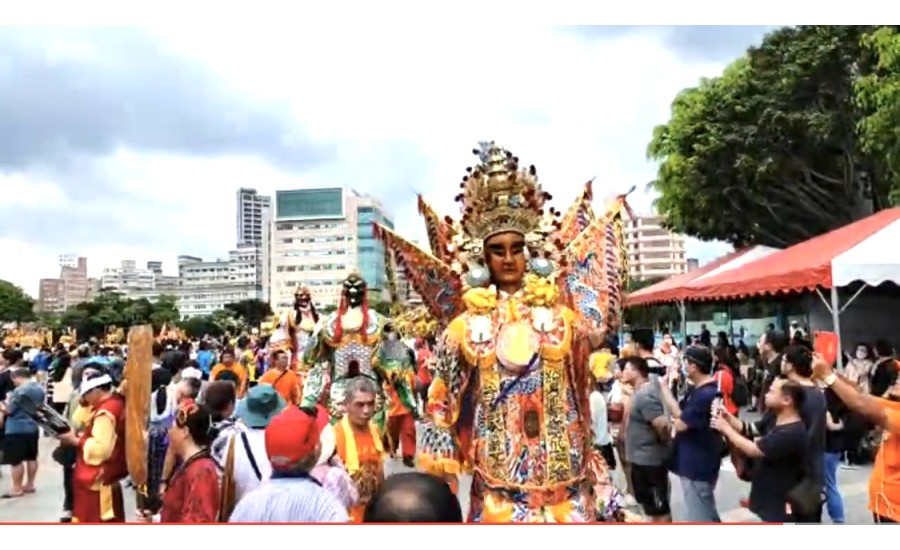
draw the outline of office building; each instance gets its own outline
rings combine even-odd
[[[136,262],[132,260],[122,260],[119,267],[108,268],[104,268],[100,280],[100,288],[105,291],[111,291],[126,294],[130,291],[151,290],[156,289],[156,271],[149,269],[145,269],[137,268]],[[162,266],[160,261],[159,266],[159,272],[162,272]]]
[[[268,208],[263,211],[263,216],[262,239],[260,249],[260,262],[259,269],[261,276],[261,299],[266,302],[270,302],[271,277],[272,265],[272,246],[273,216],[273,208]]]
[[[631,278],[637,280],[665,278],[686,272],[688,268],[685,253],[685,236],[674,233],[663,227],[663,216],[649,215],[626,219],[626,242],[629,258],[629,269]]]
[[[260,195],[255,189],[241,188],[237,190],[236,228],[236,244],[241,245],[246,244],[259,246],[263,238],[263,225],[266,211],[270,208],[271,200],[269,196]]]
[[[370,290],[377,298],[386,288],[386,277],[384,247],[373,235],[373,221],[393,229],[393,222],[380,203],[375,199],[345,188],[334,187],[283,191],[276,192],[274,208],[267,244],[269,263],[261,270],[267,274],[269,301],[275,311],[291,307],[296,289],[300,286],[309,286],[314,303],[320,308],[338,305],[341,292],[341,283],[352,271],[358,271],[367,282]]]
[[[224,309],[226,305],[247,300],[258,300],[262,298],[261,250],[259,246],[244,244],[229,252],[228,258],[208,261],[192,256],[178,256],[179,286],[176,295],[179,312],[183,318],[201,315],[208,315],[217,310]]]
[[[686,265],[687,267],[687,271],[690,272],[699,269],[699,259],[695,258],[688,258],[687,261]]]

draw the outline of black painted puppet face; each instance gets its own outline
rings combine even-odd
[[[367,288],[367,285],[365,281],[359,274],[353,273],[343,282],[343,292],[349,306],[355,308],[361,306],[365,300]]]

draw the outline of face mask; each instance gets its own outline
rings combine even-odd
[[[863,360],[867,358],[867,352],[864,350],[858,350],[856,353],[856,358],[860,360]]]

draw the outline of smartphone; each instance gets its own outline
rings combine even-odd
[[[838,335],[833,332],[816,332],[814,335],[814,349],[815,353],[820,354],[829,365],[834,365],[837,359]]]
[[[724,404],[724,400],[722,390],[722,375],[716,377],[717,383],[717,395],[714,399],[712,405],[712,414],[716,417],[720,416],[725,407]]]

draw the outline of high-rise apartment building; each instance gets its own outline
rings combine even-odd
[[[384,262],[384,247],[373,235],[373,221],[393,229],[393,222],[380,203],[375,199],[343,187],[276,191],[271,226],[266,238],[269,260],[262,270],[268,279],[269,301],[275,311],[292,306],[295,290],[300,286],[308,286],[317,307],[337,306],[341,292],[341,283],[351,271],[358,271],[367,282],[370,290],[377,293],[386,289],[386,272]]]
[[[237,245],[250,244],[258,246],[262,243],[263,235],[263,225],[266,211],[270,208],[271,200],[269,196],[260,195],[255,189],[245,188],[240,188],[237,192],[236,231],[237,237],[236,241]]]
[[[57,278],[45,278],[39,280],[39,289],[37,305],[37,310],[46,313],[61,313],[65,311],[65,306],[63,302],[63,295],[64,291],[61,279]]]
[[[59,279],[42,279],[39,284],[38,311],[53,313],[60,313],[73,306],[91,299],[94,285],[87,275],[87,259],[76,255],[67,254],[59,256],[60,274]]]
[[[686,272],[688,268],[685,253],[685,237],[663,228],[663,216],[649,215],[626,220],[626,241],[629,257],[630,278],[635,279],[665,278]]]

